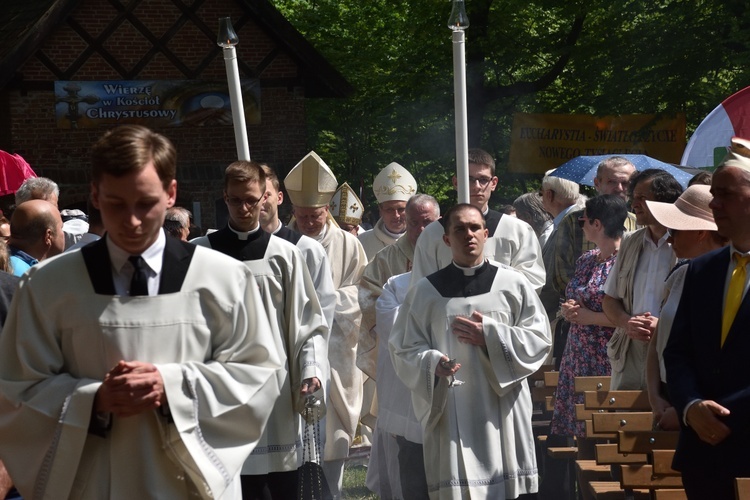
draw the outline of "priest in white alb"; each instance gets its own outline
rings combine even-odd
[[[539,241],[531,226],[513,216],[506,215],[489,208],[490,196],[497,186],[498,180],[495,174],[495,162],[490,154],[480,149],[469,149],[469,203],[479,209],[485,219],[489,236],[485,245],[484,251],[487,258],[514,268],[522,272],[536,289],[540,291],[546,280],[546,275]],[[412,273],[412,283],[448,265],[451,261],[451,252],[443,243],[444,229],[441,222],[431,223],[423,232],[415,249]],[[457,180],[454,176],[453,183],[456,187]]]
[[[126,125],[109,131],[94,145],[92,157],[92,202],[100,211],[107,234],[98,241],[33,267],[22,280],[0,339],[0,455],[23,498],[83,500],[149,498],[182,499],[241,499],[239,475],[242,465],[259,440],[279,392],[276,373],[280,365],[270,329],[252,273],[243,264],[227,256],[165,236],[162,228],[166,210],[176,202],[176,153],[170,140],[142,126]]]
[[[282,396],[278,398],[262,438],[244,465],[241,478],[244,500],[267,498],[266,491],[273,498],[293,498],[299,494],[297,469],[302,465],[302,449],[301,414],[305,405],[305,398],[317,392],[317,397],[324,401],[324,384],[328,379],[327,341],[328,328],[305,262],[299,249],[293,244],[263,230],[259,221],[261,206],[267,194],[265,173],[260,164],[252,161],[235,161],[225,169],[223,198],[227,206],[229,220],[224,228],[190,241],[195,244],[211,248],[241,261],[253,272],[273,334],[273,338],[284,368],[276,372]]]
[[[284,183],[292,203],[294,218],[289,227],[319,242],[325,250],[330,262],[334,287],[336,291],[336,307],[329,337],[329,359],[331,374],[325,429],[324,471],[333,496],[340,497],[344,464],[355,434],[362,403],[362,373],[356,366],[356,354],[361,314],[357,298],[357,287],[367,260],[363,249],[357,238],[339,228],[329,212],[329,203],[337,187],[337,181],[330,169],[315,152],[310,152],[288,173]]]
[[[397,318],[389,343],[392,361],[398,376],[411,391],[415,414],[422,427],[428,492],[432,499],[465,498],[512,499],[536,493],[539,487],[534,437],[531,426],[532,402],[526,378],[541,366],[551,348],[549,325],[544,309],[532,285],[518,271],[485,259],[483,246],[488,234],[482,213],[472,205],[462,204],[454,207],[446,214],[445,244],[449,246],[453,259],[448,266],[420,280],[410,290]]]

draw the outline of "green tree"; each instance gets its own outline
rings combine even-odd
[[[486,148],[497,158],[501,186],[497,201],[508,201],[536,185],[526,176],[510,174],[505,170],[513,112],[609,114],[686,112],[690,131],[726,96],[750,84],[747,62],[750,28],[749,6],[738,0],[624,0],[617,2],[598,0],[466,0],[471,25],[466,34],[468,104],[470,145]],[[414,172],[421,190],[435,195],[443,202],[451,199],[450,177],[455,167],[451,33],[446,26],[452,3],[445,0],[402,2],[335,0],[272,0],[288,19],[334,64],[357,90],[356,95],[346,100],[312,100],[308,106],[310,143],[342,178],[357,186],[362,181],[368,195],[373,176],[386,164],[396,160]]]

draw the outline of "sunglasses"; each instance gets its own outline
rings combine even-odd
[[[590,223],[590,219],[586,217],[580,216],[582,217],[578,217],[578,223],[580,227],[580,228],[584,228],[585,225],[588,220]]]
[[[668,237],[674,238],[675,236],[679,231],[680,230],[669,228],[667,228],[667,231]]]

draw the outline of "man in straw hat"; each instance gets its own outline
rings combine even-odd
[[[647,387],[656,425],[662,430],[679,430],[679,419],[666,391],[666,373],[663,361],[663,351],[669,337],[675,314],[683,289],[685,274],[689,260],[724,246],[728,241],[718,233],[709,204],[712,199],[709,185],[694,185],[687,188],[674,204],[651,201],[645,202],[656,220],[667,228],[670,243],[677,259],[681,259],[671,272],[665,283],[665,298],[661,307],[657,328],[649,343],[646,369]]]
[[[484,217],[489,236],[484,246],[485,255],[492,260],[513,267],[524,274],[535,288],[540,289],[545,284],[546,275],[542,259],[542,252],[537,236],[529,225],[514,217],[505,215],[489,208],[489,200],[499,181],[495,174],[495,162],[490,154],[480,149],[469,149],[469,176],[470,204],[478,208]],[[427,226],[421,235],[415,249],[412,273],[412,283],[437,271],[450,264],[452,259],[450,248],[443,241],[444,229],[442,219]],[[457,181],[454,176],[453,181],[455,187]]]
[[[417,192],[417,183],[411,173],[398,163],[392,162],[380,171],[373,182],[373,191],[377,200],[380,218],[373,228],[360,235],[359,239],[363,246],[369,261],[381,249],[396,242],[406,232],[406,220],[405,209],[407,200]]]
[[[750,322],[750,300],[747,296],[750,254],[750,140],[733,138],[731,150],[717,169],[712,180],[711,192],[714,197],[710,204],[719,234],[730,239],[730,245],[692,260],[687,271],[684,288],[664,354],[669,395],[683,426],[672,467],[682,472],[683,483],[689,498],[735,498],[734,477],[750,477],[750,461],[746,458],[750,445],[750,372],[747,368],[750,339],[747,326]]]
[[[337,181],[330,169],[315,152],[310,152],[288,173],[284,183],[292,203],[295,220],[288,227],[321,242],[329,258],[337,301],[329,341],[329,358],[331,373],[331,382],[325,428],[326,436],[323,467],[331,491],[334,497],[340,496],[344,463],[355,434],[362,402],[362,373],[356,366],[356,351],[361,314],[357,298],[359,281],[367,261],[364,250],[356,237],[340,229],[329,213],[329,204],[337,186]]]

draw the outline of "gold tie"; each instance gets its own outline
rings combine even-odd
[[[746,278],[746,266],[750,260],[750,255],[742,255],[735,252],[734,256],[736,263],[735,267],[732,273],[726,297],[723,317],[722,322],[722,328],[721,347],[723,345],[739,308],[744,293]]]

